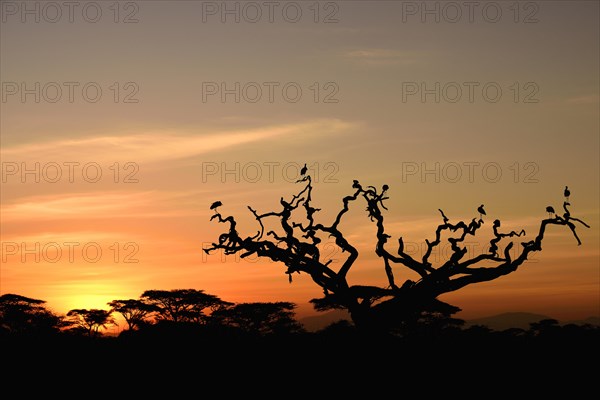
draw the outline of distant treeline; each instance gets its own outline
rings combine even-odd
[[[238,339],[271,339],[296,337],[300,340],[312,337],[327,340],[359,340],[375,333],[357,329],[352,323],[346,320],[338,321],[316,332],[307,332],[295,318],[295,303],[286,302],[230,303],[202,290],[191,289],[147,290],[137,299],[114,300],[108,303],[109,309],[72,309],[64,315],[58,315],[47,308],[45,301],[14,294],[0,295],[0,337],[4,338],[60,336],[64,337],[99,338],[110,339],[102,332],[117,324],[116,315],[122,316],[125,324],[119,336],[123,340],[150,338],[154,340],[170,337],[181,339],[211,336],[213,340]],[[424,314],[417,322],[377,335],[384,335],[386,339],[413,342],[430,342],[434,340],[491,340],[515,343],[566,338],[582,342],[597,339],[600,331],[599,327],[590,325],[559,325],[557,320],[547,319],[531,324],[529,329],[514,328],[499,332],[480,325],[464,328],[464,321],[438,314]]]
[[[588,388],[589,385],[573,385],[574,382],[595,382],[597,368],[588,367],[599,355],[600,329],[590,325],[561,325],[550,319],[532,323],[528,329],[512,329],[500,332],[481,326],[465,327],[462,320],[434,314],[425,314],[418,322],[386,332],[361,330],[347,320],[341,320],[315,332],[308,332],[294,317],[294,304],[286,302],[232,304],[200,290],[148,290],[137,299],[111,300],[109,309],[75,309],[59,316],[46,308],[44,301],[11,294],[0,296],[0,360],[8,374],[3,381],[8,385],[19,382],[26,376],[31,384],[49,390],[50,386],[40,386],[41,379],[57,382],[62,379],[97,388],[118,379],[139,398],[139,390],[186,384],[193,386],[221,382],[224,393],[254,393],[261,396],[274,384],[293,385],[293,390],[312,391],[318,385],[340,378],[349,390],[361,387],[370,390],[372,383],[395,386],[396,379],[414,382],[444,379],[448,382],[501,376],[503,389],[509,383],[520,389],[530,384],[532,373],[539,374],[553,384],[548,387]],[[119,313],[125,321],[118,336],[106,334],[104,329],[115,323]]]

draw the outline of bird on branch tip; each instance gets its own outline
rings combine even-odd
[[[308,169],[306,164],[306,162],[300,172],[301,175],[304,176],[306,175]]]
[[[478,211],[480,215],[480,219],[482,219],[482,215],[486,215],[486,213],[484,209],[484,205],[483,204],[479,206],[477,210]]]
[[[552,214],[555,214],[555,211],[553,207],[552,206],[548,206],[547,208],[546,206],[546,210],[549,214],[549,218],[552,218]]]
[[[210,207],[211,210],[214,210],[219,207],[223,205],[221,201],[217,201],[213,203],[212,204]]]
[[[360,185],[358,180],[353,180],[353,184],[352,187],[358,189],[360,188]]]
[[[564,192],[564,196],[567,202],[569,202],[569,201],[570,193],[571,195],[569,188],[568,190],[568,186],[565,186]]]

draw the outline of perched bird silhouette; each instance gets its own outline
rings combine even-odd
[[[477,210],[480,214],[480,219],[482,219],[482,215],[486,215],[486,213],[484,209],[484,205],[483,204],[479,206]]]
[[[382,191],[384,192],[388,190],[389,188],[390,187],[386,184],[385,183],[382,187]]]
[[[358,180],[353,180],[353,184],[352,187],[356,189],[360,189],[361,187]]]
[[[222,206],[222,202],[221,201],[217,201],[213,203],[212,204],[210,207],[211,210],[214,210],[219,207]]]
[[[300,172],[303,177],[307,172],[307,167],[306,162]]]
[[[569,192],[568,186],[565,186],[564,195],[565,198],[567,202],[569,202],[570,190]]]
[[[547,208],[546,206],[546,210],[549,214],[549,218],[551,218],[553,213],[554,215],[555,213],[555,211],[553,207],[552,206],[548,206]]]

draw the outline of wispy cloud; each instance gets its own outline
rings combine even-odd
[[[360,63],[372,66],[403,65],[414,64],[420,61],[421,56],[414,52],[405,52],[391,49],[379,48],[372,48],[368,49],[360,49],[348,51],[344,53],[344,57],[348,58]]]
[[[1,210],[3,222],[40,220],[92,218],[107,218],[120,216],[125,217],[161,217],[181,215],[194,215],[191,211],[173,207],[165,208],[165,204],[169,204],[177,201],[179,194],[151,191],[142,192],[105,192],[83,193],[68,193],[56,195],[40,196],[19,199],[19,203],[7,204],[2,206]]]
[[[574,97],[569,98],[565,101],[568,103],[575,104],[596,104],[599,102],[600,98],[597,94],[588,94],[590,95],[585,95]]]
[[[134,241],[129,233],[114,231],[100,231],[78,230],[72,230],[67,232],[53,231],[38,232],[30,234],[25,234],[9,235],[3,234],[3,241],[6,242],[10,241],[20,243],[51,243],[55,242],[63,244],[68,243],[108,242],[107,243],[116,241],[127,242]]]
[[[119,136],[100,136],[82,139],[60,140],[39,143],[19,145],[4,148],[1,152],[4,161],[22,161],[33,160],[37,162],[60,161],[84,161],[88,160],[98,162],[114,160],[124,160],[135,158],[135,162],[158,162],[168,160],[180,159],[222,150],[235,146],[280,138],[301,136],[305,137],[307,133],[312,133],[321,137],[342,132],[350,128],[351,124],[335,119],[325,119],[303,123],[282,125],[246,130],[216,132],[205,134],[162,132],[143,133]]]

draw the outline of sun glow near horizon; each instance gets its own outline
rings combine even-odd
[[[488,211],[480,236],[472,239],[473,252],[486,251],[494,218],[502,221],[502,231],[526,229],[528,241],[535,237],[549,205],[562,214],[563,186],[571,187],[571,214],[592,226],[576,228],[583,244],[579,247],[568,228],[554,226],[546,232],[543,250],[512,274],[443,296],[470,317],[509,311],[532,311],[569,320],[599,315],[600,211],[599,30],[597,1],[541,2],[533,22],[524,23],[527,10],[499,2],[501,20],[496,23],[474,13],[475,21],[434,21],[430,15],[403,15],[403,2],[339,1],[335,22],[323,23],[331,8],[317,14],[304,1],[301,21],[221,21],[219,14],[202,19],[202,2],[138,2],[138,23],[114,23],[108,8],[99,23],[20,20],[19,14],[3,16],[0,39],[3,90],[0,157],[2,161],[0,294],[13,293],[48,301],[49,307],[63,313],[73,308],[104,308],[110,300],[139,297],[146,289],[196,288],[230,301],[293,301],[300,317],[315,313],[308,301],[323,294],[307,275],[298,275],[290,285],[284,267],[268,261],[204,254],[202,248],[218,239],[228,226],[211,221],[213,201],[221,201],[223,215],[234,215],[244,236],[261,229],[247,207],[263,212],[279,210],[281,201],[300,191],[299,168],[306,163],[314,182],[313,200],[318,222],[331,223],[357,178],[365,187],[389,185],[385,226],[390,238],[388,250],[395,253],[399,236],[417,259],[441,222],[440,207],[453,222],[479,217],[476,208],[483,203]],[[374,254],[376,228],[366,214],[364,201],[354,203],[340,226],[361,255],[349,274],[350,283],[387,285],[383,264]],[[397,265],[393,270],[399,281],[415,278],[413,273]],[[328,247],[323,250],[341,261],[347,256]],[[433,254],[439,261],[448,255],[448,246]],[[521,252],[521,238],[514,238],[514,254]],[[98,87],[103,96],[89,100]],[[68,88],[73,87],[75,98],[70,102]],[[51,97],[62,87],[62,98]]]

